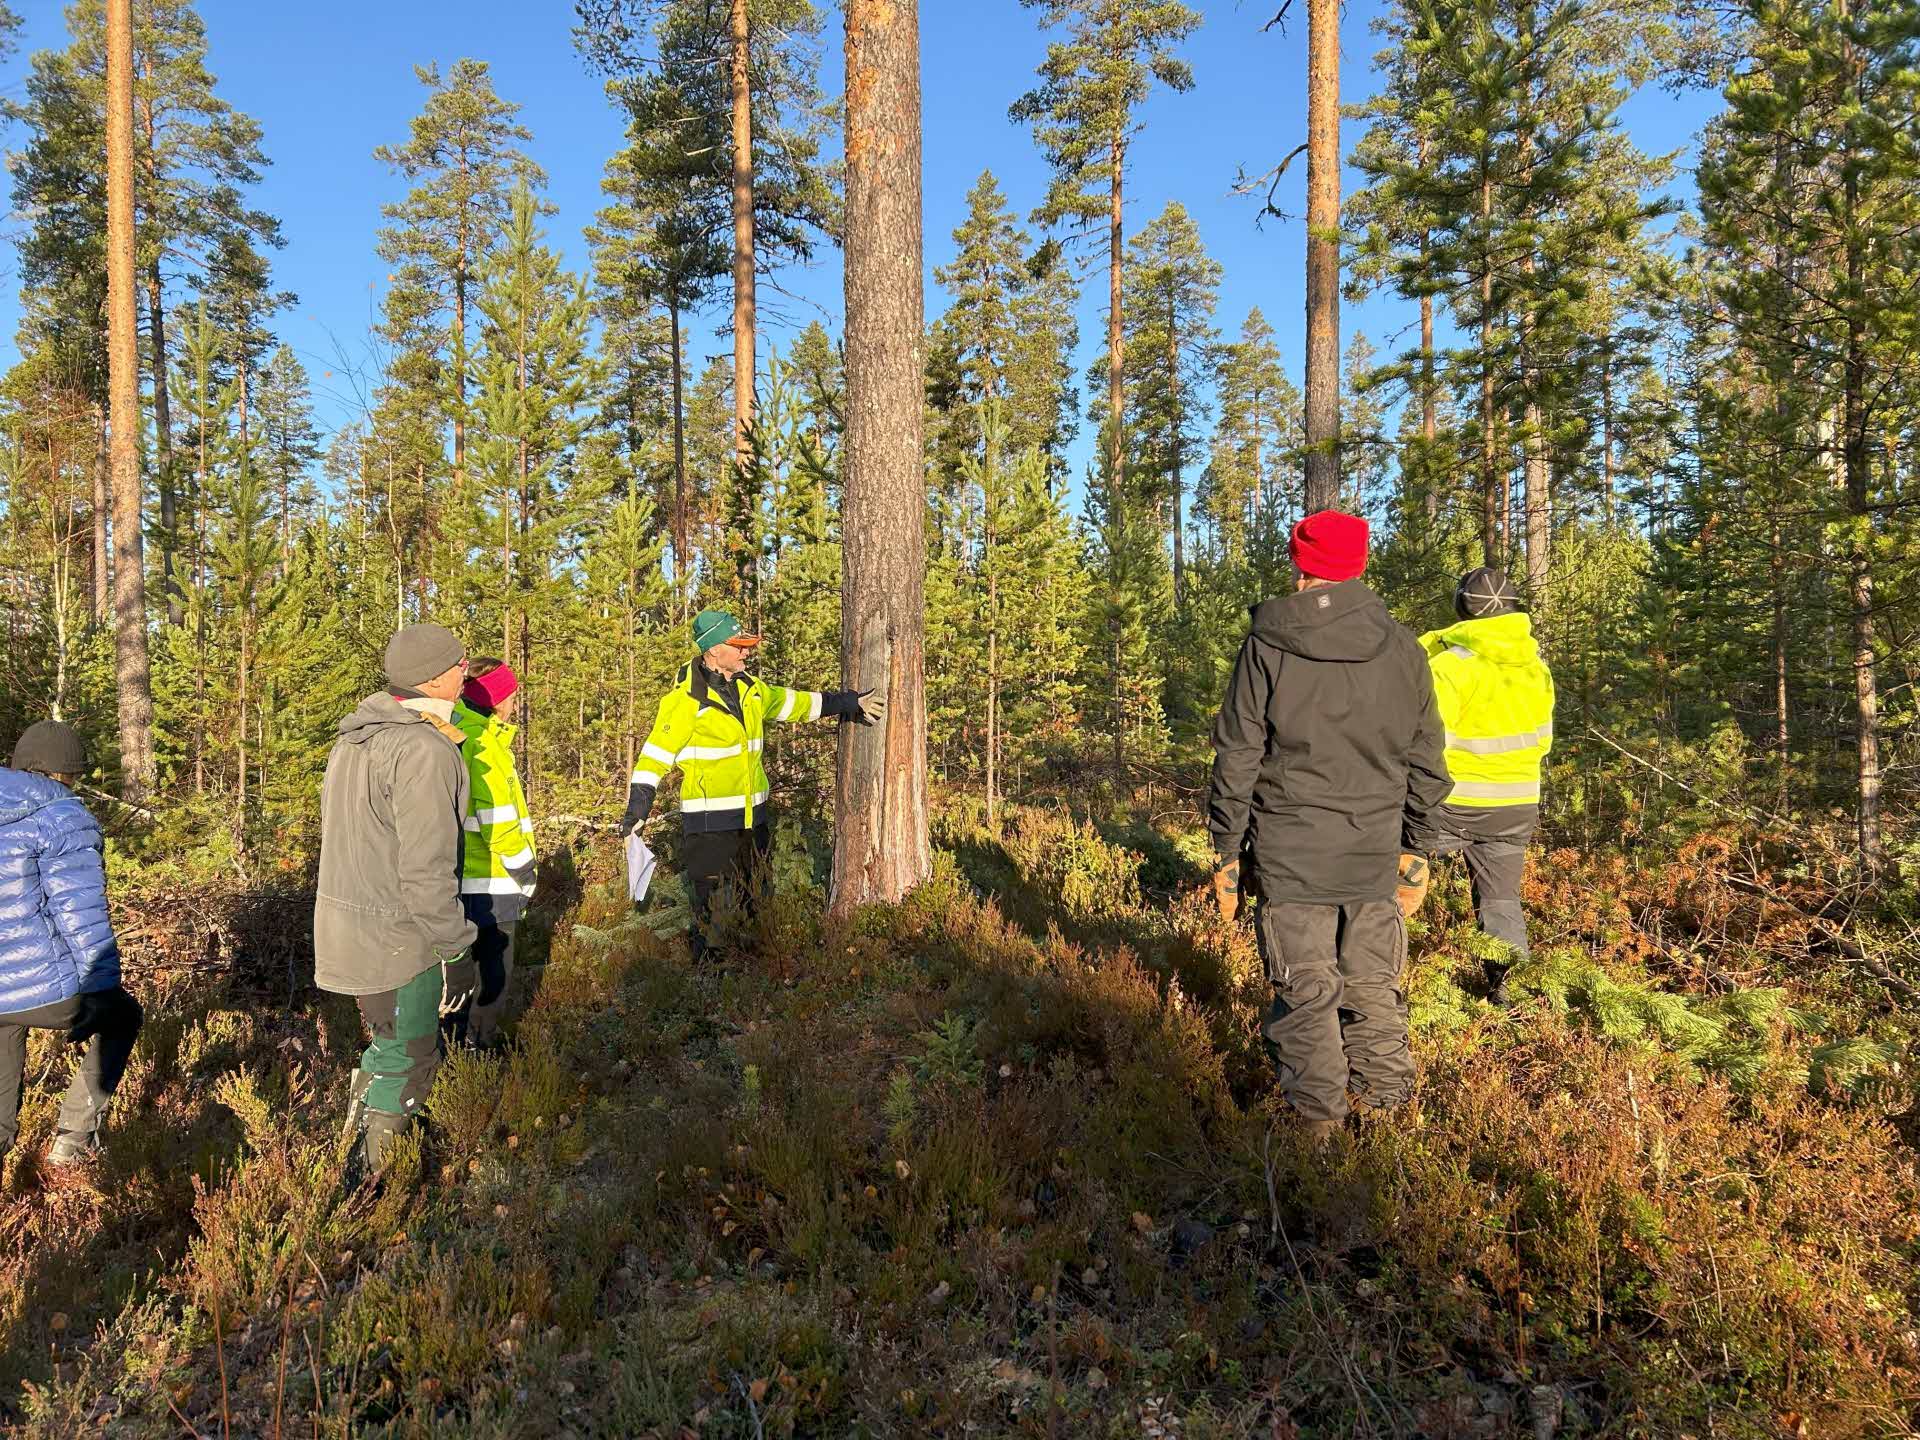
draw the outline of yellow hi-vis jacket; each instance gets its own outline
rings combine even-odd
[[[1549,668],[1541,659],[1526,613],[1517,612],[1463,621],[1420,637],[1429,658],[1439,712],[1445,729],[1445,760],[1455,783],[1448,804],[1484,808],[1539,803],[1541,766],[1551,747],[1555,692]]]
[[[472,781],[469,809],[463,823],[461,862],[461,895],[493,897],[493,904],[469,907],[487,910],[505,921],[516,917],[534,893],[536,860],[533,848],[533,827],[522,785],[514,767],[511,743],[518,729],[457,701],[453,711],[453,723],[465,737],[461,749]]]
[[[707,669],[695,660],[682,668],[673,687],[661,699],[652,730],[641,748],[632,776],[633,786],[653,788],[676,764],[682,771],[681,806],[686,834],[752,829],[756,813],[769,799],[769,783],[762,761],[765,721],[809,721],[823,716],[824,694],[772,685],[745,675],[710,685]]]

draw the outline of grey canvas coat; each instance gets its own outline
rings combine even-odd
[[[341,724],[327,764],[321,799],[321,854],[315,914],[315,980],[321,989],[350,996],[398,990],[428,968],[465,952],[475,939],[476,929],[466,917],[460,899],[461,833],[469,799],[469,775],[458,744],[434,723],[385,692],[368,696]]]

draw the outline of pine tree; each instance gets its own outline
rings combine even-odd
[[[1738,475],[1759,471],[1777,517],[1783,483],[1812,490],[1828,522],[1851,621],[1857,848],[1862,869],[1871,876],[1887,864],[1881,819],[1882,764],[1877,629],[1887,602],[1875,595],[1880,556],[1903,554],[1906,538],[1884,502],[1898,482],[1897,443],[1880,439],[1911,421],[1920,375],[1911,338],[1920,324],[1920,299],[1909,282],[1912,236],[1920,222],[1920,83],[1920,15],[1836,1],[1825,6],[1755,8],[1753,65],[1728,86],[1729,114],[1702,178],[1702,204],[1709,235],[1728,257],[1716,285],[1743,366],[1758,384],[1726,394],[1760,443],[1744,456],[1737,445],[1715,457]],[[1824,460],[1830,490],[1815,479]]]
[[[1218,364],[1217,330],[1212,324],[1222,267],[1207,255],[1189,213],[1175,200],[1131,241],[1126,281],[1126,343],[1133,358],[1129,410],[1130,433],[1135,439],[1136,473],[1129,488],[1141,496],[1171,539],[1173,599],[1178,612],[1186,603],[1186,466],[1197,450]]]
[[[933,325],[929,347],[948,359],[957,382],[932,398],[940,436],[933,446],[935,454],[951,453],[937,468],[949,474],[964,454],[981,455],[984,443],[976,425],[982,404],[996,404],[1005,418],[1009,454],[1038,448],[1057,477],[1064,465],[1064,449],[1074,430],[1074,397],[1071,354],[1078,337],[1072,311],[1078,295],[1069,270],[1044,251],[1032,252],[1030,236],[1018,227],[993,174],[985,171],[968,194],[969,217],[952,233],[958,251],[948,265],[935,269],[935,279],[952,295],[950,306]]]
[[[257,406],[260,446],[259,461],[270,486],[283,568],[293,552],[296,535],[305,528],[319,497],[311,473],[321,456],[320,433],[314,419],[306,370],[290,347],[283,344],[274,349],[260,379]]]
[[[609,83],[628,113],[627,146],[609,160],[601,190],[610,198],[589,231],[601,317],[609,332],[606,352],[621,383],[630,424],[636,420],[644,383],[640,371],[660,347],[642,341],[656,306],[666,311],[665,361],[668,367],[673,489],[666,510],[671,522],[675,573],[686,606],[693,574],[686,447],[685,320],[709,301],[730,268],[729,197],[714,181],[714,154],[722,142],[711,104],[712,71],[685,44],[662,40],[658,71]],[[640,444],[636,423],[631,449]]]
[[[456,494],[462,489],[467,465],[468,393],[474,345],[469,332],[469,311],[481,261],[510,221],[514,186],[543,187],[545,172],[521,148],[533,137],[515,118],[520,108],[496,95],[487,62],[461,58],[443,75],[436,65],[416,67],[415,74],[429,95],[404,144],[379,146],[373,154],[412,184],[405,198],[384,206],[378,254],[396,268],[388,301],[387,340],[395,346],[444,346],[444,358],[435,355],[435,377],[444,388],[443,405],[452,425],[452,474]]]
[[[1363,211],[1374,218],[1366,245],[1372,274],[1386,273],[1408,297],[1445,295],[1466,341],[1446,357],[1447,380],[1477,389],[1477,423],[1461,448],[1477,450],[1482,550],[1488,564],[1505,564],[1511,533],[1507,448],[1517,443],[1526,454],[1534,543],[1531,583],[1544,582],[1548,539],[1548,416],[1564,400],[1558,382],[1577,367],[1551,363],[1568,348],[1573,309],[1597,280],[1600,258],[1617,253],[1656,210],[1627,185],[1606,184],[1606,161],[1623,158],[1606,146],[1622,92],[1584,46],[1584,7],[1575,0],[1547,11],[1476,0],[1457,9],[1416,8],[1404,29],[1405,67],[1386,134],[1362,146],[1355,158],[1373,182]],[[1397,127],[1411,127],[1417,149],[1409,152]],[[1424,365],[1417,351],[1401,365]]]
[[[576,41],[591,64],[609,76],[609,90],[625,103],[646,146],[651,172],[664,177],[690,210],[705,219],[725,205],[733,295],[734,383],[734,450],[738,487],[751,467],[749,432],[755,411],[756,275],[779,258],[810,259],[814,234],[836,232],[838,217],[828,175],[817,155],[826,111],[818,88],[818,39],[822,21],[811,0],[625,0],[580,0]],[[744,591],[752,557],[736,550],[736,580]]]
[[[259,249],[281,244],[276,219],[245,204],[243,190],[258,181],[265,162],[258,123],[233,109],[215,90],[204,26],[190,0],[144,0],[134,17],[136,269],[148,327],[147,375],[152,391],[162,585],[177,620],[178,598],[171,589],[177,525],[173,476],[167,329],[169,263],[216,276],[245,269],[264,277],[267,267]],[[25,103],[11,111],[31,133],[14,180],[16,205],[35,219],[22,250],[22,268],[29,285],[81,323],[67,338],[98,345],[97,315],[105,308],[103,244],[107,208],[98,157],[106,148],[106,0],[79,0],[68,8],[69,47],[35,55]]]
[[[1301,394],[1285,373],[1272,329],[1257,307],[1244,320],[1239,340],[1224,346],[1218,385],[1219,417],[1196,502],[1229,573],[1244,566],[1251,568],[1251,582],[1243,592],[1246,604],[1276,591],[1285,578],[1283,539],[1304,498],[1296,479],[1304,440]]]
[[[1011,118],[1031,125],[1054,176],[1046,197],[1033,218],[1050,228],[1071,221],[1086,235],[1104,223],[1107,241],[1108,289],[1105,463],[1115,486],[1123,485],[1125,472],[1124,261],[1123,213],[1128,145],[1140,129],[1135,117],[1156,81],[1179,93],[1192,88],[1192,69],[1172,51],[1200,25],[1200,15],[1178,0],[1021,0],[1042,13],[1043,27],[1065,26],[1068,38],[1050,43],[1040,70],[1041,84],[1014,104]]]
[[[519,706],[519,738],[526,768],[534,772],[542,686],[534,682],[536,644],[560,638],[546,622],[557,599],[558,568],[570,539],[586,521],[586,508],[596,500],[591,474],[572,465],[591,418],[587,410],[601,380],[590,350],[591,309],[583,281],[563,270],[558,256],[543,244],[532,190],[523,183],[514,192],[510,217],[498,248],[483,263],[476,303],[481,319],[477,439],[474,448],[475,498],[484,518],[474,537],[469,577],[479,581],[480,625],[498,616],[501,655],[530,679]]]

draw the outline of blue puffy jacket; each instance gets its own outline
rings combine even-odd
[[[119,956],[107,906],[102,833],[87,809],[62,784],[37,774],[0,767],[0,1015],[58,1003],[78,994],[109,990],[119,984]]]

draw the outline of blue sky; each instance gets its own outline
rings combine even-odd
[[[412,67],[470,56],[490,62],[499,94],[520,105],[557,209],[548,237],[576,266],[586,258],[580,232],[598,205],[602,165],[620,142],[620,121],[573,51],[570,0],[337,0],[325,7],[245,0],[200,0],[221,94],[261,122],[271,167],[254,199],[281,219],[288,246],[275,257],[276,282],[301,298],[276,326],[313,372],[319,416],[331,428],[359,414],[369,326],[377,315],[385,271],[372,250],[382,205],[402,193],[402,182],[372,156],[375,146],[402,141],[424,95]],[[1276,329],[1287,367],[1298,380],[1303,328],[1303,226],[1255,221],[1255,202],[1230,194],[1237,171],[1261,172],[1305,137],[1304,9],[1287,34],[1259,32],[1275,0],[1202,4],[1204,23],[1185,50],[1198,82],[1188,95],[1156,94],[1145,110],[1130,177],[1129,234],[1176,198],[1193,214],[1209,251],[1224,265],[1218,323],[1230,337],[1255,304]],[[1048,39],[1018,0],[922,0],[925,212],[929,315],[945,305],[930,270],[949,259],[967,188],[989,167],[1023,215],[1041,198],[1047,173],[1026,129],[1007,120],[1007,106],[1030,85]],[[1644,150],[1685,146],[1717,105],[1717,96],[1669,97],[1651,87],[1631,102],[1624,119]],[[813,265],[781,277],[796,299],[780,302],[772,340],[818,317],[837,330],[841,309],[839,254],[827,247]],[[1376,0],[1353,0],[1343,19],[1343,98],[1355,103],[1371,92]],[[29,51],[66,43],[56,0],[27,0],[22,52],[0,69],[0,94],[19,96]],[[1403,343],[1412,308],[1389,296],[1344,310],[1343,339],[1362,328],[1381,350]],[[1085,288],[1081,368],[1097,358],[1104,280]],[[11,273],[0,279],[0,357],[10,364],[18,305]],[[839,90],[838,16],[825,29],[824,85]],[[1280,196],[1286,209],[1302,208],[1305,163],[1296,163]],[[696,348],[722,350],[718,310],[692,333]],[[1342,143],[1350,149],[1361,127],[1348,121]]]

